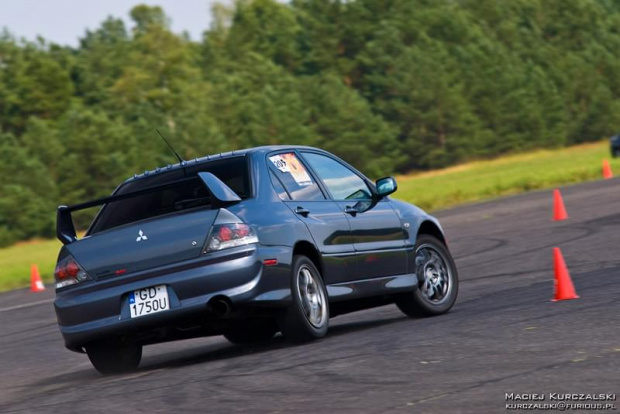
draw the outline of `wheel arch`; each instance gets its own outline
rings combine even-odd
[[[445,237],[439,225],[429,220],[424,220],[420,225],[417,232],[417,238],[421,235],[429,235],[434,237],[441,241],[445,245],[447,245]]]
[[[322,261],[319,253],[315,245],[306,240],[302,240],[295,243],[293,250],[293,256],[298,255],[302,255],[308,257],[312,261],[319,271],[322,278],[324,278]]]

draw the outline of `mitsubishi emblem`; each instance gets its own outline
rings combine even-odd
[[[142,230],[139,230],[139,234],[136,240],[136,242],[140,242],[142,240],[148,240],[147,236],[146,236]]]

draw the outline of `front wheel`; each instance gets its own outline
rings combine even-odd
[[[109,340],[93,343],[85,347],[86,352],[92,364],[97,371],[105,375],[120,374],[134,371],[138,368],[142,355],[142,346],[134,343],[129,343],[125,344],[118,340]]]
[[[428,235],[421,235],[416,242],[415,251],[415,263],[419,284],[415,291],[399,295],[396,300],[396,304],[402,312],[411,317],[430,316],[439,315],[448,312],[455,303],[458,293],[458,276],[456,266],[449,252],[443,243],[436,238]]]
[[[296,255],[293,259],[291,282],[292,303],[281,318],[280,323],[281,332],[289,340],[295,342],[304,342],[323,337],[327,333],[329,321],[329,306],[325,287],[319,271],[311,260],[304,256]]]

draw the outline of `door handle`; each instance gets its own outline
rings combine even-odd
[[[344,212],[353,216],[355,216],[359,211],[354,207],[350,206],[346,206],[344,210]]]
[[[300,206],[299,206],[295,208],[294,212],[297,214],[301,215],[305,217],[307,217],[310,212],[310,211]]]

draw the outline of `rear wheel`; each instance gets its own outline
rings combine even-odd
[[[449,252],[443,243],[436,238],[428,235],[420,235],[416,243],[415,252],[415,263],[419,284],[418,289],[413,292],[402,294],[397,297],[396,303],[400,310],[410,317],[433,316],[445,313],[454,305],[458,294],[458,276],[455,264]]]
[[[88,356],[95,369],[102,374],[106,375],[126,373],[134,371],[138,368],[142,355],[142,346],[134,343],[124,343],[119,340],[108,340],[94,343],[85,347]]]
[[[233,344],[249,344],[269,341],[278,331],[277,323],[273,320],[253,320],[249,321],[244,321],[238,324],[233,325],[224,333],[224,337]]]
[[[325,287],[319,271],[311,260],[305,256],[297,255],[293,259],[291,286],[292,296],[292,303],[286,311],[280,321],[280,327],[283,334],[288,340],[295,342],[304,342],[323,337],[327,333],[329,321],[329,306]]]

